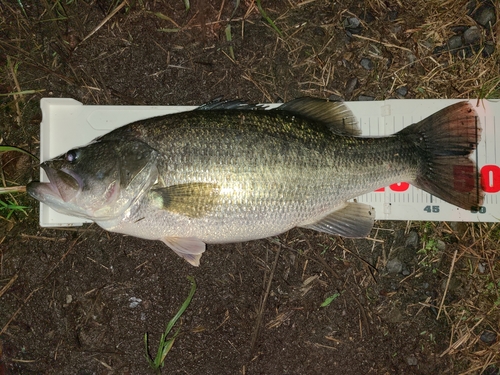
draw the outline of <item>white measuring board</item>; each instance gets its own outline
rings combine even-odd
[[[476,100],[471,100],[478,114],[478,119],[482,127],[482,138],[477,150],[473,153],[472,158],[477,161],[486,195],[483,205],[477,213],[458,208],[404,182],[392,185],[356,198],[357,201],[370,204],[375,208],[377,220],[468,221],[493,222],[500,221],[500,157],[495,150],[500,143],[500,120],[500,101]],[[85,105],[73,99],[61,98],[43,98],[41,102],[42,116],[40,140],[40,158],[42,162],[55,157],[75,147],[82,146],[116,128],[141,119],[183,111],[194,110],[196,106],[107,106]],[[344,102],[357,118],[364,136],[380,136],[392,134],[411,124],[419,121],[445,107],[463,100],[451,99],[421,100],[416,99],[362,102]],[[40,210],[40,226],[45,227],[78,226],[90,221],[61,214],[41,203]],[[49,182],[45,172],[41,170],[40,181]],[[280,104],[270,104],[270,109]]]

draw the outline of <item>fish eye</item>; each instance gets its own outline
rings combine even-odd
[[[77,160],[79,155],[79,151],[77,150],[71,150],[66,153],[65,158],[68,162],[72,163],[76,161]]]

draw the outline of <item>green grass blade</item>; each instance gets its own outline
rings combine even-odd
[[[261,4],[261,0],[258,0],[256,1],[258,9],[261,14],[261,15],[268,23],[280,36],[281,37],[283,37],[283,35],[281,31],[274,23],[271,18],[270,18],[262,7]]]
[[[1,147],[0,145],[0,153],[4,152],[15,151],[23,153],[32,157],[38,160],[39,160],[36,156],[22,149],[17,147],[9,146],[2,145]]]
[[[185,311],[189,305],[194,294],[196,290],[196,283],[194,279],[190,276],[188,276],[188,280],[192,281],[191,282],[191,289],[189,294],[187,298],[175,316],[169,322],[165,331],[165,336],[167,335],[180,317]]]
[[[167,338],[170,332],[177,321],[180,317],[185,311],[191,302],[196,290],[196,283],[193,277],[189,276],[188,275],[188,279],[191,283],[191,288],[188,296],[176,314],[169,322],[164,332],[161,336],[159,343],[158,349],[154,360],[151,356],[149,352],[148,337],[147,332],[144,337],[146,355],[147,361],[152,368],[158,371],[162,367],[164,366],[165,359],[173,345],[175,340],[181,330],[179,328],[172,337],[168,339]]]

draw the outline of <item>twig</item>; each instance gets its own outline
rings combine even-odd
[[[16,73],[10,57],[10,56],[7,55],[7,63],[9,67],[11,72],[12,78],[16,87],[17,91],[20,92],[22,91],[19,83],[17,79]],[[14,101],[16,109],[17,115],[17,120],[19,127],[21,124],[21,111],[19,105],[19,100],[23,101],[24,103],[24,97],[19,95],[15,94],[14,95]]]
[[[439,308],[436,320],[438,320],[440,316],[441,311],[445,300],[449,285],[452,275],[456,259],[458,251],[459,250],[455,250],[451,265],[450,270],[445,288],[441,302]]]
[[[7,330],[11,322],[15,319],[22,309],[32,297],[34,293],[38,291],[41,287],[38,288],[32,291],[24,301],[22,306],[19,307],[9,320],[4,326],[0,332],[0,336],[4,334]]]
[[[389,43],[381,41],[367,37],[355,34],[354,34],[351,36],[361,39],[371,41],[371,42],[378,43],[390,48],[395,48],[403,50],[408,52],[412,52],[410,49]]]
[[[263,313],[269,294],[274,274],[278,261],[279,256],[281,251],[281,244],[280,244],[275,256],[275,258],[271,272],[268,281],[265,293],[262,301],[259,307],[259,311],[258,312],[256,325],[252,336],[252,340],[251,344],[250,353],[253,353],[260,329],[262,323]]]
[[[9,289],[16,280],[18,278],[18,274],[15,274],[9,281],[0,291],[0,297],[2,297],[5,292]]]
[[[107,17],[105,17],[103,21],[82,40],[79,44],[80,45],[93,35],[105,24],[118,12],[126,5],[128,4],[128,0],[124,0],[121,4],[116,7]],[[74,48],[76,49],[78,46]]]

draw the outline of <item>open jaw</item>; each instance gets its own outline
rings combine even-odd
[[[41,166],[44,170],[49,178],[49,182],[45,183],[41,182],[33,182],[28,185],[27,190],[31,196],[43,202],[51,201],[55,200],[60,201],[67,202],[71,200],[81,191],[82,183],[81,178],[71,171],[55,169],[51,167],[46,163],[42,163]]]

